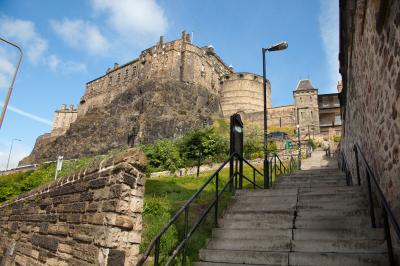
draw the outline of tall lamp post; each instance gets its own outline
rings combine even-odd
[[[269,170],[268,159],[268,146],[267,148],[268,143],[267,122],[267,96],[266,75],[266,52],[270,52],[283,50],[287,48],[288,48],[288,44],[285,40],[284,42],[279,43],[268,48],[262,48],[263,66],[263,83],[264,105],[264,188],[269,188],[270,178],[268,168]]]
[[[7,108],[8,104],[12,91],[13,87],[16,77],[22,58],[23,53],[21,48],[17,45],[0,37],[0,41],[2,41],[17,48],[19,51],[19,57],[18,62],[16,66],[10,86],[2,109],[0,117],[0,129],[1,129],[4,118]]]
[[[14,138],[13,138],[11,142],[11,145],[8,158],[7,163],[6,170],[8,170],[10,159],[13,146],[14,141],[22,141],[22,140]]]

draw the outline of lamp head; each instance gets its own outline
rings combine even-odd
[[[283,50],[288,48],[288,43],[287,41],[283,41],[268,48],[266,50],[270,52],[274,51],[278,51]]]

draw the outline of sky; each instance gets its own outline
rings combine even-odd
[[[320,93],[336,92],[336,83],[340,78],[338,71],[338,0],[201,0],[42,0],[0,0],[0,36],[21,46],[23,50],[23,59],[16,79],[6,115],[0,133],[0,170],[6,168],[12,139],[18,139],[22,141],[14,141],[9,168],[17,166],[19,160],[30,153],[38,136],[50,131],[55,110],[63,104],[77,104],[84,93],[85,83],[105,73],[106,69],[116,63],[123,64],[137,57],[141,51],[155,44],[162,34],[167,42],[179,38],[183,29],[192,34],[193,41],[197,46],[212,45],[225,63],[234,67],[235,71],[262,73],[261,47],[267,47],[284,40],[290,44],[287,50],[267,54],[267,77],[271,83],[273,106],[285,105],[293,103],[292,92],[300,79],[310,79]],[[2,107],[9,87],[18,57],[17,49],[0,42],[0,106]]]

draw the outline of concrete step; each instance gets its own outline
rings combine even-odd
[[[278,213],[278,214],[271,213],[255,212],[249,212],[245,213],[241,212],[227,212],[224,216],[223,218],[227,220],[258,220],[271,221],[278,222],[282,221],[287,222],[293,223],[292,222],[294,218],[294,214],[287,214],[289,213],[282,214]]]
[[[383,253],[387,251],[386,240],[367,240],[314,240],[313,241],[307,240],[299,240],[293,241],[292,246],[292,251],[307,252],[327,252],[350,253]]]
[[[268,240],[252,239],[239,239],[232,241],[232,239],[213,239],[208,243],[207,248],[209,250],[229,250],[252,251],[280,251],[278,252],[290,251],[291,246],[290,239],[275,239],[272,241]]]
[[[223,263],[249,264],[268,265],[288,265],[289,253],[287,252],[274,252],[252,251],[228,250],[214,250],[202,249],[199,253],[199,257],[201,261],[208,262],[214,262],[220,265]]]
[[[346,181],[338,180],[332,180],[330,181],[286,181],[276,182],[274,185],[274,187],[290,186],[299,187],[311,187],[330,186],[344,186],[346,185]]]
[[[334,201],[345,200],[359,200],[366,201],[367,199],[364,195],[357,193],[341,193],[339,194],[308,194],[304,195],[300,194],[298,197],[299,201],[323,201],[330,200]]]
[[[222,239],[259,239],[263,240],[267,239],[271,241],[277,239],[292,239],[292,229],[272,229],[268,230],[260,229],[236,229],[218,228],[214,228],[212,232],[212,237]],[[301,239],[301,232],[299,236]]]
[[[367,208],[367,203],[361,202],[355,203],[351,203],[347,204],[346,202],[299,202],[298,207],[299,209],[303,209],[316,210],[314,211],[321,210],[347,210],[362,209]]]
[[[351,193],[349,194],[357,193],[364,194],[361,188],[362,187],[354,186],[349,186],[345,185],[347,186],[330,187],[322,188],[324,187],[318,188],[300,188],[299,190],[299,194],[302,195],[313,195],[318,194],[316,195],[324,194],[328,195],[329,194],[340,194]]]
[[[268,230],[273,229],[289,229],[293,227],[293,224],[291,220],[282,221],[270,220],[240,220],[226,219],[224,218],[219,220],[219,225],[221,228],[242,229],[264,229]]]
[[[295,221],[295,228],[312,229],[341,229],[364,228],[369,228],[370,224],[369,225],[370,219],[365,216],[363,217],[355,217],[349,218],[345,217],[335,218],[308,218],[298,217]]]
[[[341,176],[327,176],[323,177],[319,176],[289,176],[285,177],[279,177],[277,178],[277,182],[287,181],[290,182],[309,181],[340,181],[345,180],[345,178]]]
[[[283,196],[270,196],[260,197],[246,196],[242,195],[244,196],[236,196],[232,198],[232,202],[235,203],[237,202],[241,204],[248,203],[271,204],[282,204],[286,203],[295,204],[297,201],[297,195]]]
[[[276,196],[293,195],[297,195],[298,192],[297,189],[291,189],[293,188],[289,189],[281,189],[277,190],[269,189],[254,189],[248,190],[244,189],[240,190],[236,190],[235,195],[236,196],[243,196],[241,195],[250,196],[257,196],[261,197],[272,196]]]
[[[325,196],[322,196],[318,198],[299,198],[299,203],[302,204],[308,205],[317,203],[317,204],[321,203],[322,204],[326,203],[328,204],[333,203],[344,204],[342,203],[355,204],[360,204],[364,206],[366,205],[367,200],[361,197],[357,198],[346,198]]]
[[[299,188],[320,188],[335,187],[346,186],[346,183],[344,182],[340,183],[333,183],[329,184],[325,183],[318,183],[312,184],[308,183],[300,184],[277,184],[275,187],[274,185],[274,189],[280,189]]]
[[[384,240],[384,233],[383,229],[362,228],[342,229],[332,229],[328,230],[320,229],[311,229],[293,229],[293,240],[305,240],[309,241],[314,240],[372,240]]]
[[[290,254],[289,261],[289,265],[304,266],[322,266],[320,265],[329,266],[384,266],[388,265],[388,258],[386,253],[378,254],[352,253],[347,254],[339,253],[327,253],[305,252],[294,252]]]
[[[309,208],[303,208],[297,210],[297,217],[298,219],[302,217],[305,218],[316,218],[320,217],[322,218],[324,217],[328,219],[332,218],[345,217],[350,217],[367,216],[369,215],[369,211],[365,208],[354,208],[340,209],[336,209],[318,210],[316,213],[315,209]]]
[[[228,208],[228,212],[253,212],[257,211],[260,212],[281,213],[289,213],[293,212],[296,208],[296,203],[280,204],[263,204],[251,203],[253,204],[245,203],[240,203],[236,202],[238,203],[234,203]]]
[[[244,265],[242,264],[230,263],[210,262],[195,262],[191,265],[196,266],[235,266]],[[261,266],[258,264],[244,264],[247,266]]]

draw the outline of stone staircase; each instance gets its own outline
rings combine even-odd
[[[242,264],[250,265],[349,266],[367,266],[388,265],[387,249],[383,229],[371,229],[368,211],[368,201],[360,187],[346,185],[345,177],[338,169],[314,169],[298,172],[289,176],[280,177],[273,189],[265,190],[238,190],[235,195],[223,218],[219,222],[219,227],[213,230],[212,237],[206,247],[200,251],[199,257],[200,261],[193,264],[197,266],[235,265]]]

